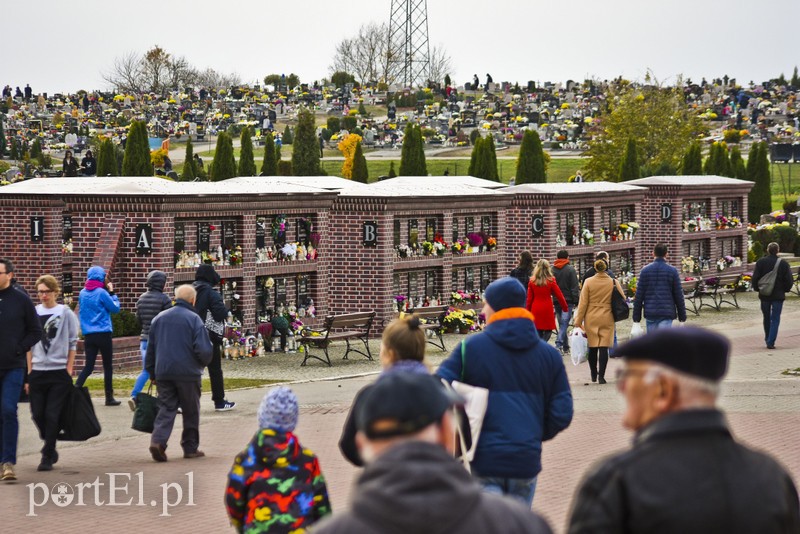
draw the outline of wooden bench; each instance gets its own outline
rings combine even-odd
[[[431,306],[411,309],[406,312],[412,314],[419,318],[422,322],[421,327],[424,330],[433,332],[434,336],[428,339],[428,343],[432,344],[443,351],[447,350],[442,336],[443,326],[442,322],[448,310],[448,306]]]
[[[700,281],[696,279],[694,280],[685,280],[681,282],[681,286],[683,293],[685,302],[691,303],[691,310],[695,315],[699,315],[699,310],[697,304],[697,299],[699,298],[698,289]]]
[[[793,276],[793,280],[794,282],[791,291],[800,296],[800,268]]]
[[[720,311],[722,303],[727,303],[739,309],[739,306],[736,295],[738,285],[742,275],[740,274],[729,274],[716,277],[716,283],[712,284],[706,283],[704,288],[699,290],[701,304],[698,309],[704,306],[708,306]],[[703,298],[711,298],[713,304],[704,303]]]
[[[368,342],[371,328],[377,312],[362,312],[338,315],[327,315],[321,329],[303,328],[298,342],[304,347],[305,356],[301,366],[306,366],[308,358],[314,358],[332,367],[328,352],[328,348],[331,342],[345,340],[347,349],[342,359],[347,359],[350,352],[354,352],[363,355],[369,360],[373,360]],[[351,346],[350,339],[360,340],[364,345],[366,352]],[[310,353],[310,345],[323,350],[325,359],[319,356]]]

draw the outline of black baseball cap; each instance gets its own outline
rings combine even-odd
[[[445,411],[453,406],[463,404],[464,400],[450,388],[445,386],[439,379],[434,376],[403,371],[396,371],[383,375],[370,387],[365,392],[357,408],[356,417],[357,430],[364,432],[369,439],[378,439],[413,434],[440,420]]]

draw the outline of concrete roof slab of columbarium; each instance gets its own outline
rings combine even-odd
[[[359,185],[350,180],[335,176],[275,176],[271,177],[239,177],[226,180],[225,183],[257,183],[260,181],[262,183],[275,181],[290,184],[295,184],[299,186],[315,188],[334,191],[343,189],[355,185]]]
[[[754,183],[747,181],[733,178],[711,175],[698,175],[694,176],[654,176],[632,180],[625,183],[638,186],[655,186],[660,185],[683,186],[741,186]]]
[[[502,190],[505,192],[519,194],[577,194],[581,195],[590,194],[615,194],[642,191],[642,187],[633,186],[631,181],[624,183],[619,183],[600,181],[591,181],[589,182],[573,182],[543,183],[523,184],[507,187]]]
[[[492,181],[466,176],[404,176],[384,180],[366,185],[356,183],[341,191],[340,196],[377,197],[423,197],[427,198],[436,197],[469,196],[506,196],[499,189],[505,186]]]
[[[134,196],[236,195],[249,194],[328,194],[330,190],[303,184],[299,179],[288,180],[283,177],[249,177],[233,179],[220,182],[177,182],[155,177],[75,177],[70,178],[36,178],[0,187],[0,194],[19,195],[89,195]]]

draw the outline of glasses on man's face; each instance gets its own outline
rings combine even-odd
[[[615,373],[617,383],[623,383],[628,376],[642,376],[647,373],[649,369],[638,369],[623,367],[625,368],[618,368]]]
[[[51,290],[47,289],[49,290],[37,290],[37,293],[40,294],[49,294],[54,292],[55,291]]]
[[[0,275],[6,275],[10,273],[4,271],[2,272],[0,272]]]

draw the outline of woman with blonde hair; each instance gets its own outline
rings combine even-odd
[[[54,276],[44,275],[36,281],[37,293],[41,303],[35,308],[43,328],[42,338],[27,354],[27,363],[29,378],[28,385],[32,417],[44,442],[41,459],[37,471],[49,471],[57,461],[56,441],[60,428],[60,415],[68,394],[72,385],[72,374],[78,337],[78,319],[68,306],[56,303],[61,289]]]
[[[557,299],[562,310],[568,308],[566,301],[557,283],[547,260],[542,258],[536,265],[527,287],[527,294],[526,309],[533,314],[536,327],[540,338],[546,342],[550,339],[552,332],[556,328],[553,298]]]
[[[424,330],[420,327],[421,323],[419,317],[411,316],[393,320],[383,332],[379,357],[382,368],[382,375],[395,372],[408,372],[422,374],[429,374],[430,370],[424,362],[425,350],[427,342]],[[359,391],[356,395],[345,423],[339,443],[339,447],[344,457],[353,464],[362,467],[364,463],[355,444],[356,426],[355,416],[358,404],[372,385],[367,385]]]
[[[585,332],[588,340],[589,350],[588,358],[592,382],[607,383],[604,377],[608,360],[609,348],[613,346],[615,324],[611,305],[612,291],[617,290],[624,298],[624,293],[618,281],[610,277],[607,272],[608,268],[607,263],[599,258],[594,264],[596,274],[590,278],[586,279],[582,288],[577,312],[574,323],[576,327],[581,327]]]

